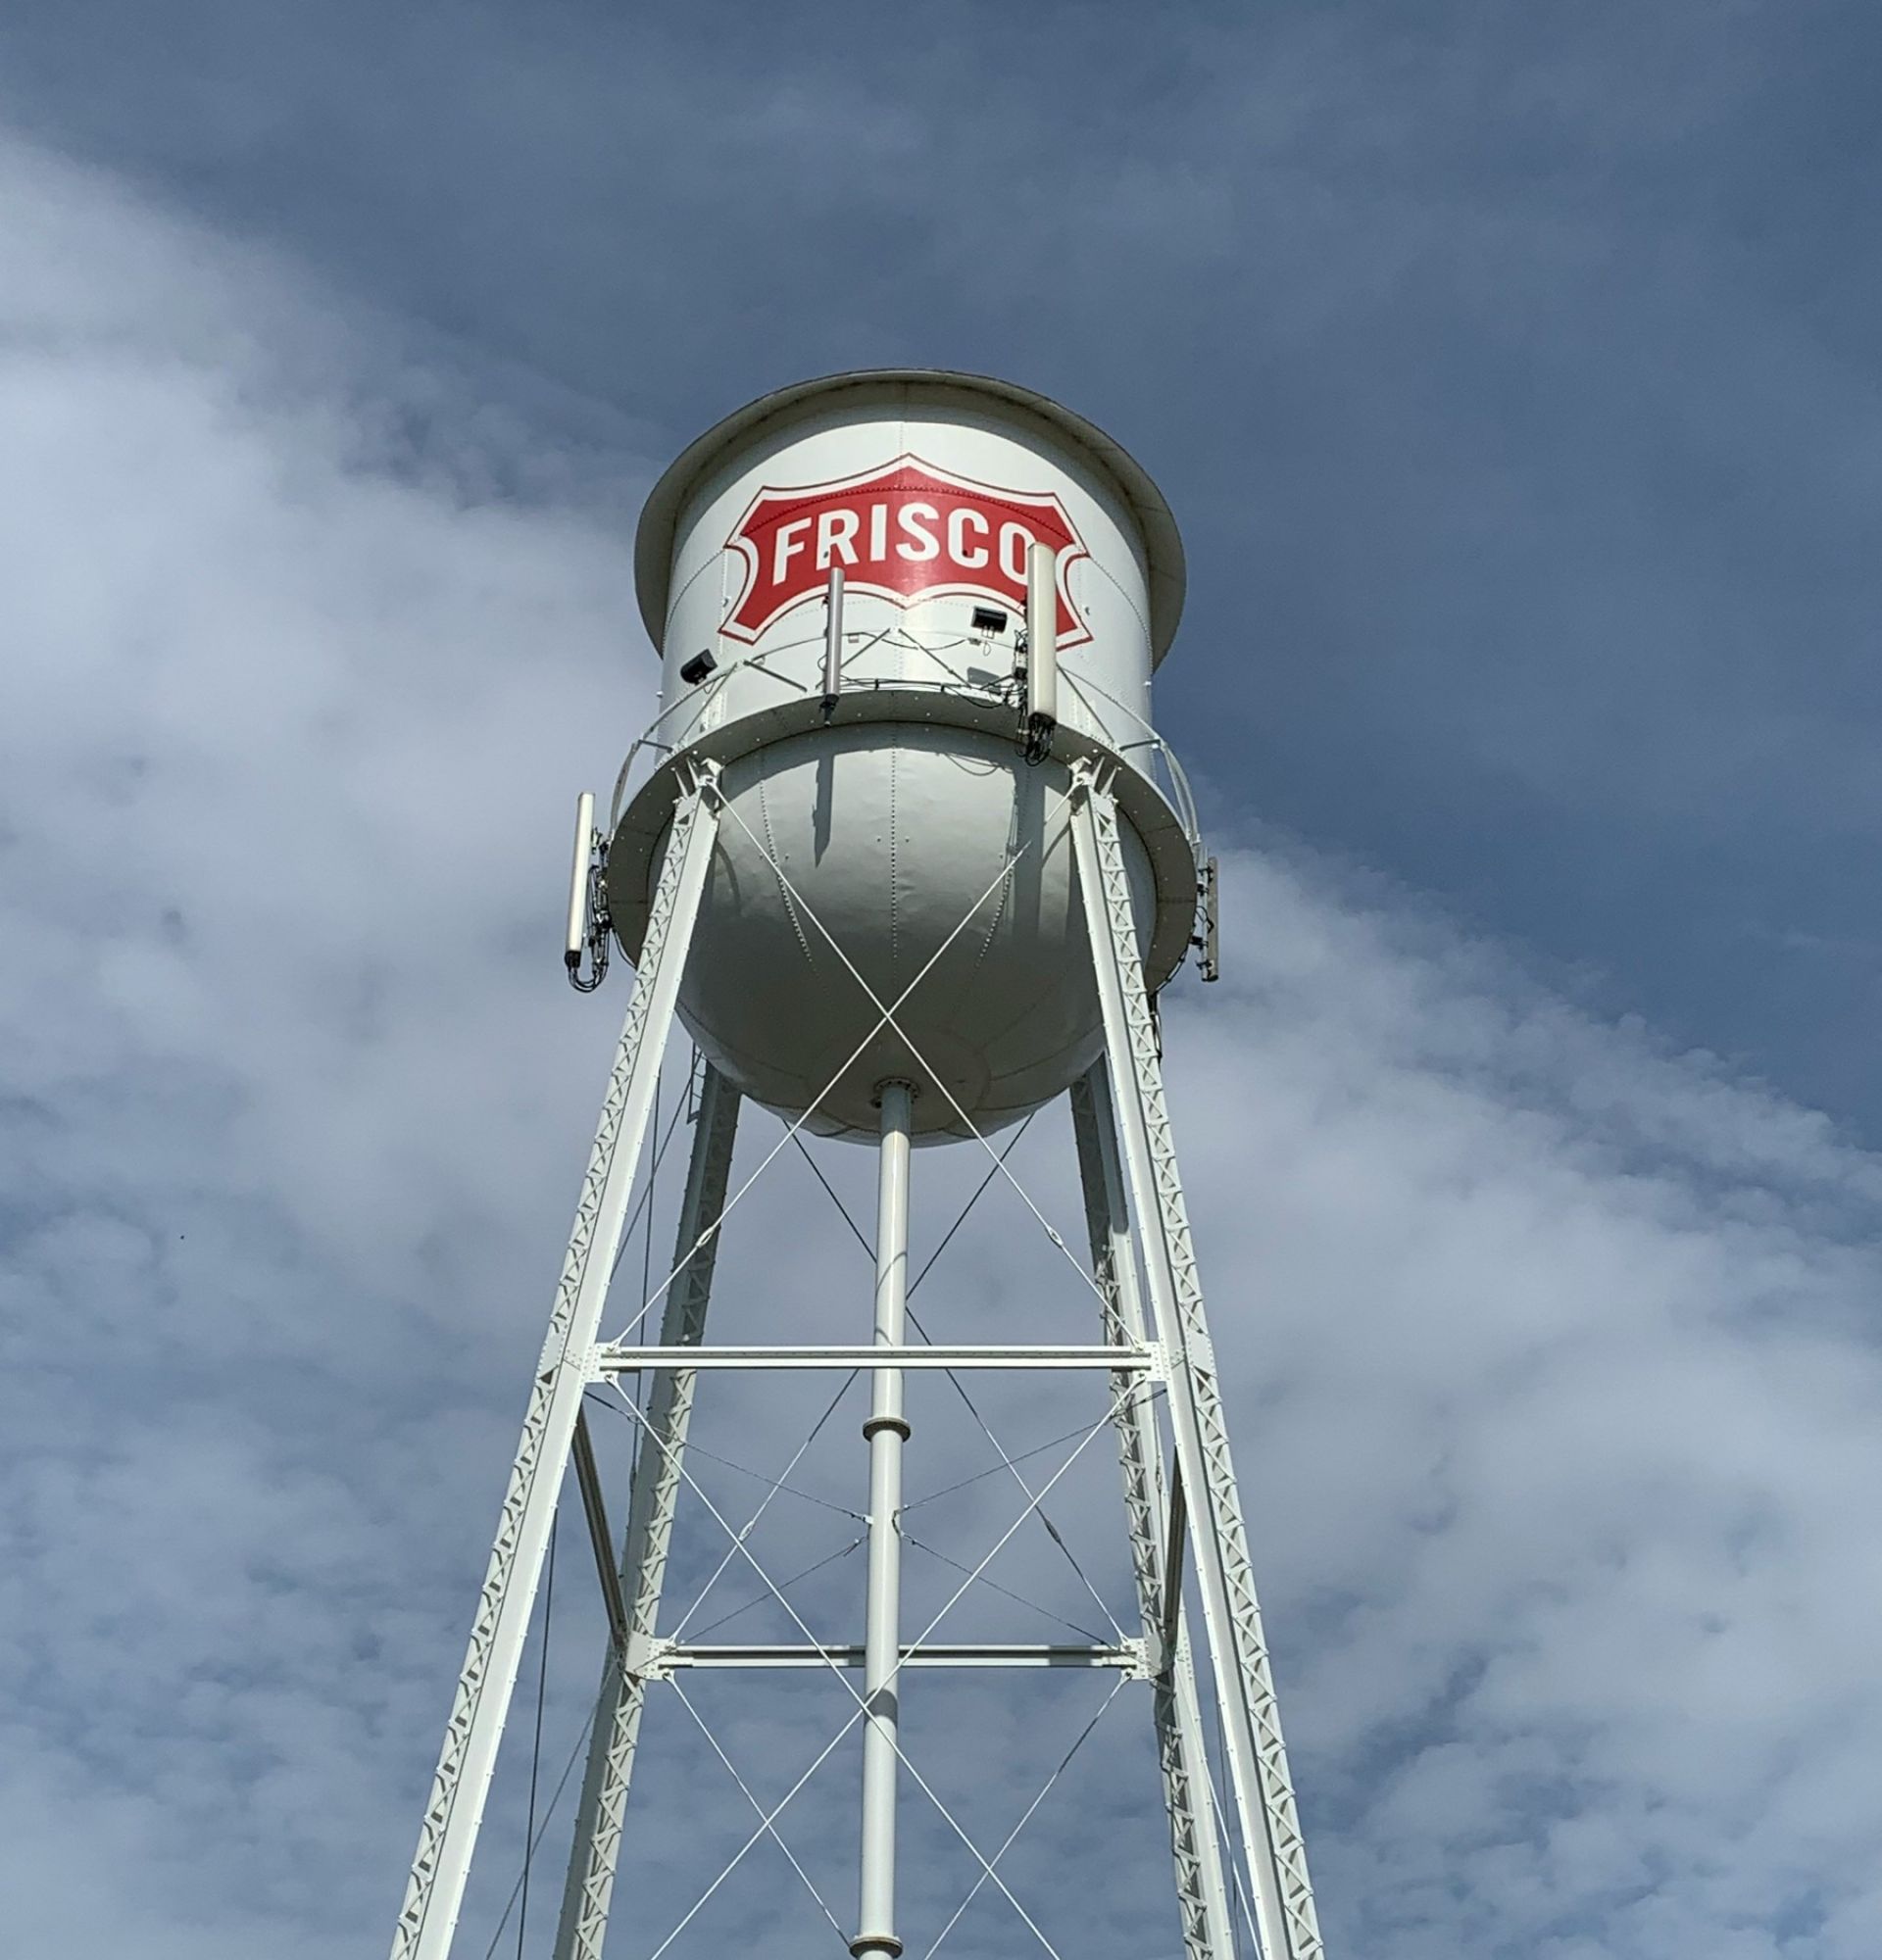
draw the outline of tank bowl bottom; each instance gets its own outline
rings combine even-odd
[[[915,1086],[915,1140],[938,1143],[1003,1127],[1068,1088],[1101,1053],[1102,1028],[1067,818],[1068,770],[1055,761],[1028,767],[1013,743],[974,730],[897,723],[866,723],[790,736],[728,763],[719,782],[725,800],[678,1010],[703,1053],[747,1096],[791,1118],[816,1105],[806,1127],[825,1136],[876,1138],[875,1087],[892,1078]],[[1148,930],[1154,900],[1150,862],[1134,831],[1124,833],[1140,937]],[[882,1007],[894,1008],[894,1027],[880,1026]]]

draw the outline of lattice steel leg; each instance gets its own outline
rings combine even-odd
[[[1075,773],[1072,825],[1081,891],[1096,968],[1117,1121],[1158,1337],[1167,1348],[1175,1458],[1197,1524],[1192,1536],[1217,1695],[1264,1960],[1318,1960],[1322,1948],[1281,1732],[1211,1341],[1164,1092],[1156,1029],[1146,992],[1116,811],[1106,773],[1082,763]]]
[[[645,1696],[646,1680],[611,1645],[607,1656],[576,1822],[555,1951],[556,1960],[601,1960]],[[640,1643],[655,1638],[697,1375],[688,1369],[656,1372],[634,1463],[619,1567],[631,1642]],[[680,1273],[668,1292],[659,1341],[666,1347],[698,1346],[703,1338],[719,1235],[700,1240],[722,1214],[734,1148],[739,1093],[708,1063],[704,1069],[687,1180],[676,1235],[675,1263]]]
[[[1161,1438],[1143,1379],[1119,1373],[1112,1378],[1131,1552],[1148,1650],[1156,1657],[1155,1723],[1168,1817],[1180,1919],[1187,1960],[1233,1960],[1234,1935],[1230,1904],[1208,1794],[1206,1743],[1187,1631],[1178,1620],[1174,1642],[1164,1648],[1167,1577],[1164,1539],[1168,1509]],[[1109,1081],[1102,1061],[1069,1092],[1095,1279],[1103,1296],[1106,1339],[1139,1348],[1147,1338],[1131,1245],[1127,1201]]]
[[[717,829],[710,779],[701,778],[678,803],[650,909],[646,937],[488,1566],[391,1948],[392,1960],[444,1960],[449,1953],[543,1562],[590,1362]]]

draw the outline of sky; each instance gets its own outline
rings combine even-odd
[[[770,385],[846,366],[930,363],[998,372],[1054,394],[1132,447],[1184,525],[1192,598],[1158,699],[1225,861],[1226,979],[1168,997],[1170,1083],[1330,1952],[1867,1960],[1881,1947],[1882,1700],[1864,1633],[1882,1609],[1875,908],[1877,484],[1874,16],[1847,5],[686,10],[19,5],[0,26],[0,502],[9,596],[0,677],[0,1429],[9,1586],[0,1606],[0,1855],[15,1951],[211,1959],[369,1951],[387,1938],[625,987],[579,1003],[555,973],[571,795],[606,786],[652,700],[627,547],[645,488],[702,425]],[[1151,1960],[1176,1952],[1145,1712],[1125,1688],[1013,1853],[1013,1886],[1063,1952]],[[613,1952],[651,1954],[750,1813],[692,1722],[654,1718]],[[1104,1698],[1084,1681],[914,1711],[911,1754],[995,1845]],[[756,1187],[723,1269],[727,1332],[785,1313],[844,1339],[823,1274],[861,1251],[794,1157]],[[937,1330],[1043,1315],[1068,1340],[1089,1298],[998,1191],[934,1271]],[[778,1795],[843,1719],[828,1683],[712,1684],[687,1692],[752,1783]],[[833,1931],[768,1846],[670,1950],[833,1951]],[[569,1530],[543,1688],[543,1803],[592,1697],[601,1631],[580,1529]],[[847,1415],[764,1520],[766,1561],[794,1571],[854,1538],[860,1449]],[[702,1421],[702,1490],[749,1516],[806,1411],[729,1391]],[[1103,1435],[1055,1487],[1054,1514],[1112,1612],[1128,1604]],[[841,1919],[849,1901],[854,1764],[835,1757],[786,1833]],[[496,1933],[524,1834],[527,1740],[505,1757],[461,1951]],[[936,1500],[919,1599],[1015,1516],[1000,1479]],[[973,1879],[957,1841],[911,1812],[911,1912],[932,1937]],[[1074,1623],[1099,1606],[1030,1527],[991,1574]],[[1063,1112],[1042,1114],[1014,1160],[1054,1217],[1076,1222]],[[940,1396],[922,1491],[985,1466],[985,1438]],[[991,1386],[982,1411],[1015,1448],[1094,1421]],[[943,1950],[1010,1955],[1032,1936],[984,1890]],[[916,1234],[932,1248],[975,1174],[926,1152]],[[567,1797],[534,1877],[527,1950],[548,1944]],[[833,1627],[853,1603],[857,1558],[839,1556],[800,1596]],[[677,1574],[697,1592],[718,1561],[703,1497]],[[867,1166],[840,1148],[818,1159],[855,1208]]]

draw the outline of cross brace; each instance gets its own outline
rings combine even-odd
[[[573,1442],[573,1456],[578,1486],[595,1553],[603,1600],[609,1622],[611,1644],[618,1652],[625,1649],[629,1635],[629,1618],[617,1566],[600,1475],[584,1411],[577,1413]]]
[[[1154,1348],[1053,1346],[716,1346],[697,1348],[649,1347],[639,1348],[605,1345],[594,1349],[590,1365],[594,1378],[666,1369],[870,1369],[883,1366],[931,1370],[989,1369],[1095,1369],[1109,1372],[1161,1374],[1160,1359]]]
[[[1127,1641],[1119,1644],[937,1643],[902,1644],[897,1668],[1036,1668],[1118,1669],[1138,1679],[1147,1675],[1145,1646],[1142,1641]],[[680,1668],[726,1669],[862,1667],[866,1662],[863,1644],[817,1645],[798,1643],[700,1644],[654,1641],[629,1649],[632,1671],[645,1679],[660,1680]]]

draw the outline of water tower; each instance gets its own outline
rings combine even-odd
[[[635,963],[631,997],[392,1948],[393,1960],[446,1960],[566,1474],[574,1467],[612,1630],[557,1943],[563,1960],[601,1960],[643,1703],[676,1665],[712,1659],[661,1638],[661,1593],[698,1378],[719,1368],[867,1370],[867,1575],[854,1642],[768,1656],[831,1667],[849,1686],[863,1737],[859,1896],[847,1942],[856,1956],[903,1952],[896,1901],[901,1675],[921,1664],[1116,1664],[1148,1683],[1169,1820],[1182,1936],[1188,1960],[1231,1960],[1242,1902],[1265,1960],[1314,1960],[1321,1950],[1162,1078],[1157,992],[1193,951],[1212,978],[1214,896],[1182,779],[1152,724],[1151,677],[1173,638],[1185,589],[1181,543],[1166,505],[1140,466],[1095,427],[1036,393],[983,376],[891,369],[812,380],[753,402],[692,444],[651,493],[635,546],[639,606],[664,662],[659,716],[631,752],[604,825],[581,799],[566,958],[584,992],[605,974],[611,940]],[[901,1517],[909,1370],[1085,1369],[1109,1378],[1142,1635],[1114,1650],[927,1644],[901,1624]],[[916,1144],[991,1152],[991,1135],[1062,1095],[1070,1102],[1100,1321],[1091,1345],[911,1346],[906,1325],[909,1188]],[[852,1346],[725,1347],[703,1338],[716,1256],[740,1103],[774,1111],[784,1133],[853,1139],[876,1152],[875,1293]],[[654,1346],[599,1339],[664,1053],[677,1015],[705,1059],[675,1255]],[[620,1546],[616,1547],[581,1402],[590,1383],[651,1376]],[[1216,1808],[1184,1599],[1198,1597],[1225,1786]]]

